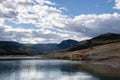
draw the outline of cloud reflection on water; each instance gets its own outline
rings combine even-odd
[[[100,80],[94,76],[89,74],[85,72],[80,71],[74,64],[68,61],[50,60],[51,61],[45,60],[20,60],[22,61],[16,60],[18,61],[0,61],[0,80]]]

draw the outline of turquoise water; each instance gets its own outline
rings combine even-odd
[[[0,62],[0,80],[107,80],[111,79],[112,80],[111,78],[107,79],[109,78],[104,78],[96,76],[92,74],[82,71],[78,68],[79,67],[75,65],[76,63],[76,62],[64,60],[3,60],[1,61]],[[114,78],[113,80],[115,80]]]

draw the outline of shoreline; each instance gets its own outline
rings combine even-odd
[[[0,56],[0,60],[26,60],[39,59],[43,59],[43,57],[38,56],[40,57],[32,56]]]

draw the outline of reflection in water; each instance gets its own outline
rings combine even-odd
[[[59,60],[12,60],[10,61],[0,61],[0,80],[101,80],[101,79],[85,72],[81,71],[80,71],[78,67],[74,65],[75,63],[71,61]]]

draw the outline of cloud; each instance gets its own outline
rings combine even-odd
[[[119,27],[120,29],[120,14],[116,13],[112,13],[114,14],[99,14],[101,15],[91,14],[86,15],[82,14],[84,15],[75,16],[75,18],[74,18],[70,21],[69,22],[66,26],[66,29],[69,30],[76,32],[81,33],[89,37],[93,37],[98,35],[101,34],[109,32],[118,33],[120,32]]]
[[[113,8],[117,9],[120,9],[120,0],[115,0],[115,7]]]
[[[45,31],[47,30],[44,28],[49,28],[58,27],[56,26],[62,27],[64,26],[63,21],[66,16],[62,15],[61,16],[62,12],[61,10],[54,7],[55,3],[48,0],[3,0],[5,1],[1,1],[0,6],[0,18],[2,21],[1,25],[0,26],[0,30],[2,30],[2,34],[0,35],[4,36],[0,38],[2,40],[9,40],[21,42],[33,43],[45,41],[48,42],[49,39],[49,42],[55,41],[55,37],[56,38],[59,40],[64,38],[69,34],[64,34],[49,30]],[[29,29],[21,28],[20,26],[16,26],[16,28],[14,28],[10,25],[3,24],[5,23],[5,20],[7,20],[13,23],[18,24],[32,24],[38,26],[36,27],[40,27],[40,29]],[[5,28],[6,27],[8,28]]]
[[[74,39],[79,41],[91,38],[97,35],[104,33],[110,32],[119,33],[120,31],[120,15],[119,13],[107,14],[102,14],[98,15],[94,14],[81,14],[76,16],[72,18],[66,15],[63,15],[63,10],[67,10],[67,9],[63,7],[59,8],[56,8],[56,4],[55,3],[50,1],[51,0],[0,0],[0,40],[15,41],[25,43],[48,43],[53,42],[51,43],[59,42],[66,39]],[[26,26],[24,24],[30,24],[35,25],[32,29],[31,27],[27,29],[26,30]],[[116,0],[116,7],[114,8],[118,9],[118,5],[119,1]],[[5,24],[5,22],[7,20],[12,23],[8,24],[10,25]],[[22,25],[19,26],[19,24],[22,24]],[[12,25],[17,24],[14,26]],[[34,27],[36,26],[37,28]]]
[[[61,33],[53,31],[52,31],[49,29],[44,28],[40,29],[31,29],[17,28],[13,28],[9,26],[1,26],[0,29],[1,33],[0,34],[1,35],[0,40],[10,41],[8,40],[13,41],[15,41],[25,43],[41,43],[39,42],[44,43],[51,43],[49,42],[54,43],[56,42],[57,43],[63,40],[64,39],[72,38],[75,39],[75,38],[78,39],[76,33],[71,33],[73,34],[69,33],[65,32],[66,33]],[[80,38],[79,39],[80,41]]]
[[[16,17],[17,14],[13,11],[9,11],[6,13],[5,13],[1,11],[0,12],[0,17],[3,18],[12,18]]]

